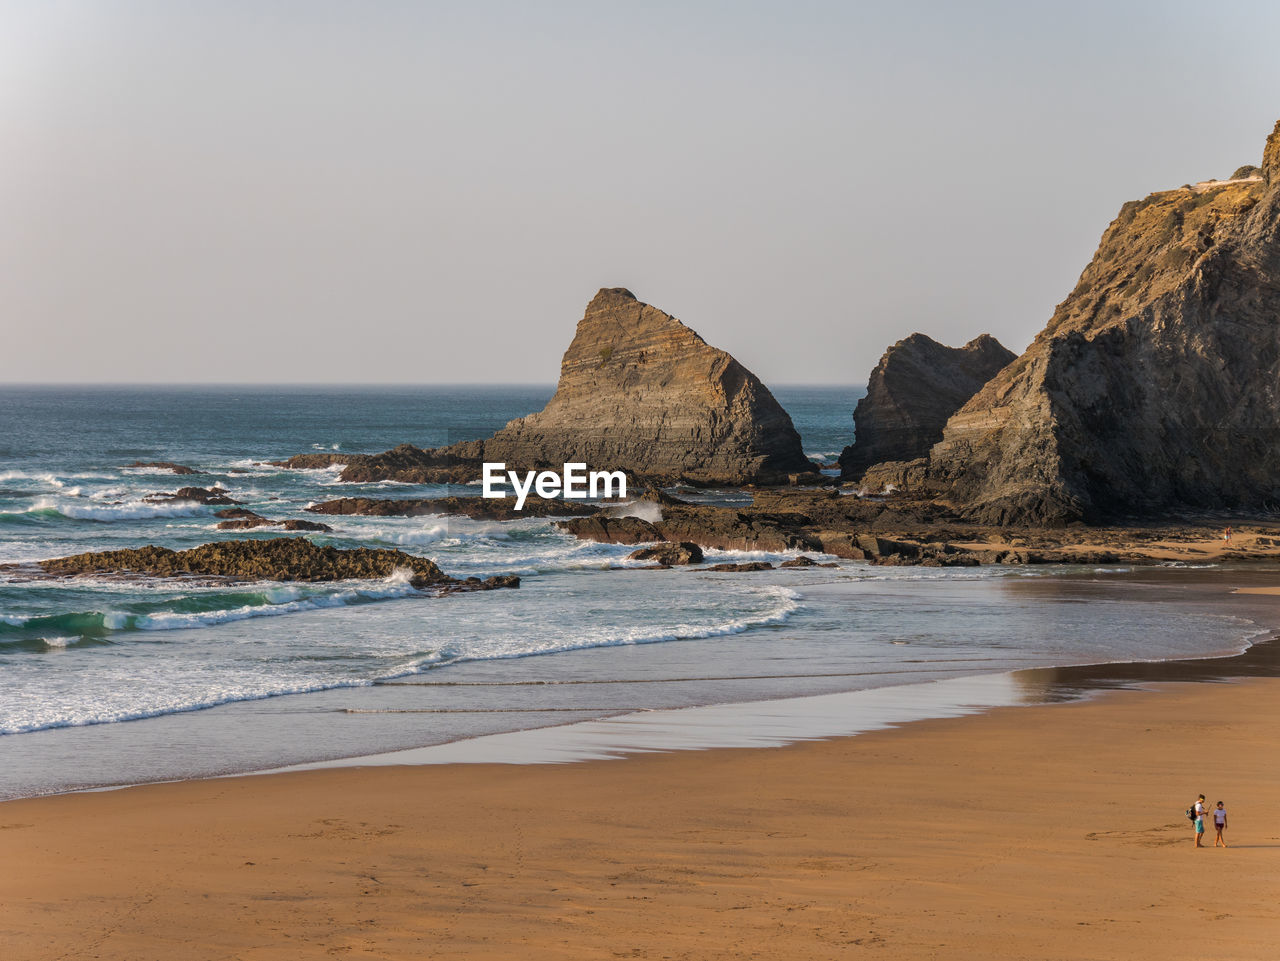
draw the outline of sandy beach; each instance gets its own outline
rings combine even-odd
[[[1262,959],[1273,956],[1280,931],[1280,773],[1273,762],[1280,679],[1218,684],[1166,684],[1153,691],[1124,691],[1085,702],[1001,709],[962,719],[918,722],[893,731],[776,749],[672,753],[569,765],[351,769],[187,782],[0,804],[0,943],[5,957],[136,959],[477,958],[1168,958]],[[1200,791],[1228,803],[1230,850],[1196,849],[1183,810]]]

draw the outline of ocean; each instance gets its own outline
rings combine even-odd
[[[160,582],[31,580],[19,568],[0,574],[0,799],[122,783],[242,772],[447,743],[485,735],[646,712],[909,686],[1033,667],[1205,657],[1242,651],[1266,626],[1251,607],[1225,611],[1217,599],[1169,590],[1181,573],[1076,568],[885,568],[841,560],[836,567],[741,574],[637,569],[628,547],[579,542],[540,518],[496,523],[458,518],[324,517],[336,530],[304,535],[321,544],[394,548],[431,557],[450,575],[520,574],[519,590],[435,597],[415,591],[403,578],[333,584],[178,585]],[[190,485],[223,487],[247,508],[273,518],[301,517],[310,503],[345,495],[424,497],[477,491],[436,485],[340,484],[336,470],[287,471],[269,462],[312,451],[377,452],[405,441],[426,447],[482,436],[546,403],[551,386],[478,387],[0,388],[0,565],[149,543],[179,549],[221,539],[281,536],[277,531],[216,531],[215,507],[148,501],[148,495]],[[781,387],[774,393],[792,415],[809,455],[829,462],[850,439],[857,388]],[[170,460],[202,472],[191,477],[126,464]],[[784,554],[708,551],[708,559],[786,559]],[[732,501],[736,493],[708,491],[702,497]]]

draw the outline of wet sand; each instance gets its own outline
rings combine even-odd
[[[1161,683],[1154,691],[1120,691],[1089,701],[998,709],[984,715],[913,723],[895,730],[782,748],[639,755],[622,760],[539,766],[465,765],[347,769],[179,783],[0,804],[0,943],[5,957],[192,958],[887,958],[1268,958],[1280,940],[1280,770],[1275,763],[1280,679],[1254,678],[1221,683]],[[1183,810],[1199,791],[1228,802],[1230,850],[1195,849]]]

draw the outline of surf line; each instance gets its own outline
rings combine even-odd
[[[482,496],[486,498],[505,498],[507,484],[513,489],[516,495],[515,510],[521,510],[531,489],[541,498],[563,497],[569,499],[625,498],[627,494],[626,474],[622,471],[588,471],[586,463],[564,463],[562,472],[547,471],[528,471],[524,473],[523,482],[519,471],[507,471],[505,462],[484,462],[482,478]]]

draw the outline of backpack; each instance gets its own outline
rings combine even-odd
[[[1194,821],[1196,820],[1195,806],[1193,805],[1186,810],[1185,815],[1189,820]]]

